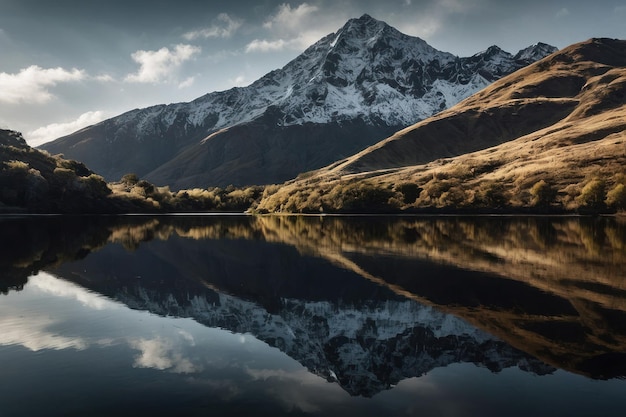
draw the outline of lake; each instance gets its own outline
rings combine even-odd
[[[283,416],[623,416],[626,409],[626,219],[609,217],[416,217],[188,216],[65,217],[61,216],[0,217],[0,298],[0,416]]]

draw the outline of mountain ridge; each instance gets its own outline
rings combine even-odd
[[[286,184],[276,194],[265,199],[258,207],[263,211],[328,211],[354,209],[354,193],[359,187],[370,193],[361,192],[359,209],[388,211],[409,210],[538,210],[545,212],[588,211],[614,211],[626,209],[626,181],[624,144],[626,128],[626,41],[602,38],[595,38],[568,47],[497,81],[451,108],[406,128],[350,157]]]
[[[248,86],[206,94],[190,102],[136,109],[46,144],[42,148],[84,162],[109,180],[114,180],[131,171],[157,184],[166,184],[175,189],[196,187],[277,183],[293,178],[299,173],[315,169],[352,154],[406,126],[433,115],[488,85],[491,81],[525,66],[531,60],[556,50],[542,43],[521,50],[515,56],[494,47],[466,59],[434,49],[421,39],[403,34],[385,23],[365,15],[350,20],[338,31],[324,37],[282,68],[272,71]],[[253,132],[263,126],[261,134]]]

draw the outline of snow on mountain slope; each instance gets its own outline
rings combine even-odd
[[[435,49],[421,39],[403,34],[383,22],[366,15],[349,21],[338,31],[321,39],[284,67],[269,73],[247,87],[207,94],[191,102],[156,106],[131,111],[42,146],[45,150],[81,161],[110,180],[115,180],[125,173],[131,172],[173,185],[196,186],[219,185],[205,183],[219,175],[220,183],[229,184],[228,177],[238,178],[237,169],[256,170],[249,178],[244,176],[241,181],[256,179],[261,183],[287,180],[301,172],[317,168],[358,151],[385,138],[387,134],[431,116],[480,90],[493,81],[557,50],[542,43],[525,49],[514,56],[494,46],[469,58],[461,58]],[[312,157],[275,177],[264,177],[263,172],[286,164],[302,151],[299,147],[280,157],[266,155],[294,139],[284,129],[305,125],[331,127],[333,136],[345,136],[341,148],[328,150],[320,146]],[[198,148],[208,136],[223,129],[236,128],[259,120],[271,131],[246,139],[247,149],[267,137],[278,137],[269,149],[261,148],[263,164],[242,157],[236,148],[228,158],[224,157],[226,144],[216,143],[217,149],[206,149],[204,153],[220,157],[205,157],[200,161],[193,161],[194,155],[203,154]],[[368,136],[359,131],[357,140],[343,124],[355,124],[388,129],[374,131]],[[309,136],[297,131],[298,140],[314,141],[329,134],[317,132]],[[159,170],[187,149],[190,154]]]
[[[249,334],[286,353],[314,373],[339,384],[350,394],[369,397],[394,386],[403,379],[422,376],[436,368],[464,362],[486,367],[495,372],[514,366],[539,374],[552,373],[554,369],[459,319],[413,301],[370,301],[357,305],[283,298],[280,311],[269,312],[256,303],[221,293],[213,295],[189,294],[185,302],[176,297],[138,286],[130,286],[112,296],[134,309],[146,310],[156,314],[191,318],[207,326],[223,328],[236,333]]]
[[[524,49],[514,56],[494,46],[469,58],[459,58],[449,53],[438,51],[421,39],[403,34],[383,22],[366,15],[351,20],[337,32],[324,37],[283,68],[271,72],[249,86],[208,94],[190,102],[133,111],[114,119],[117,127],[138,121],[136,131],[138,137],[144,136],[156,125],[170,126],[183,114],[190,126],[204,126],[208,132],[256,119],[272,105],[280,109],[284,116],[278,123],[285,126],[306,123],[328,123],[332,121],[362,118],[373,125],[382,124],[394,126],[412,124],[456,103],[486,86],[492,81],[554,52],[556,48],[541,43]]]

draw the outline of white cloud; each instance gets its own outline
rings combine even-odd
[[[83,339],[76,337],[66,337],[53,333],[47,329],[59,324],[49,317],[33,316],[26,317],[12,316],[0,318],[0,328],[3,330],[0,333],[0,346],[20,345],[30,350],[35,352],[46,349],[60,350],[69,349],[83,350],[88,347],[88,343]]]
[[[319,10],[317,6],[310,5],[307,3],[303,3],[293,9],[290,4],[283,3],[279,6],[277,14],[275,15],[265,22],[263,26],[268,29],[274,29],[294,31],[300,31],[306,21],[310,16],[310,15]]]
[[[131,55],[134,61],[141,65],[137,73],[128,75],[124,81],[142,83],[157,83],[168,80],[183,63],[191,59],[197,54],[201,52],[201,48],[196,46],[185,44],[179,44],[172,50],[166,47],[164,47],[156,51],[147,51],[141,50],[137,51]]]
[[[400,31],[409,35],[416,36],[422,38],[429,38],[437,33],[441,30],[443,25],[441,19],[433,17],[426,19],[416,20],[412,20],[409,22],[399,22],[396,26]]]
[[[176,351],[173,345],[168,341],[160,338],[154,339],[141,339],[128,342],[131,347],[140,351],[140,353],[135,359],[134,366],[140,368],[151,368],[159,370],[169,370],[176,373],[193,373],[200,370],[188,359],[184,357],[181,353]]]
[[[238,75],[233,79],[229,79],[228,81],[232,86],[236,87],[240,87],[244,86],[248,84],[244,75]]]
[[[67,70],[60,67],[45,69],[35,65],[29,67],[21,70],[17,74],[0,73],[0,102],[13,104],[22,103],[31,103],[42,104],[48,102],[55,96],[48,89],[60,83],[73,82],[80,81],[86,78],[86,74],[83,70],[75,69]]]
[[[250,42],[245,48],[245,52],[275,52],[288,49],[299,50],[303,50],[329,33],[336,30],[335,23],[328,19],[321,21],[315,16],[319,9],[318,7],[307,3],[303,3],[296,7],[286,4],[282,4],[278,7],[278,11],[262,24],[264,28],[270,31],[271,35],[268,39],[256,39]]]
[[[271,52],[283,50],[290,46],[294,41],[286,41],[282,39],[272,40],[274,41],[255,39],[248,44],[245,49],[246,53],[255,52]]]
[[[570,13],[568,9],[566,8],[561,8],[558,12],[557,10],[556,17],[559,18],[560,18],[568,16]]]
[[[201,38],[207,39],[210,38],[225,38],[230,37],[242,26],[242,21],[238,19],[230,17],[227,13],[222,13],[218,15],[215,23],[210,27],[185,33],[183,37],[189,41]]]
[[[85,127],[98,123],[106,118],[104,111],[91,111],[82,114],[75,120],[63,123],[55,123],[44,126],[27,133],[26,138],[29,145],[35,147],[57,138],[67,135]]]
[[[70,282],[59,279],[51,275],[45,273],[41,273],[36,276],[29,277],[29,288],[35,288],[46,293],[54,296],[78,301],[85,306],[95,310],[100,310],[119,309],[120,305],[98,294],[89,291],[84,288]],[[103,112],[91,112],[82,115],[81,118],[90,114],[101,113]]]
[[[190,87],[194,84],[195,80],[195,78],[194,76],[190,76],[183,81],[179,83],[178,88],[181,89]]]
[[[95,77],[93,78],[96,80],[100,82],[112,82],[116,80],[110,75],[108,74],[103,74]]]

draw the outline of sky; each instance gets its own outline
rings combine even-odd
[[[420,37],[437,49],[460,56],[470,56],[494,44],[511,53],[538,42],[545,42],[560,48],[594,37],[626,38],[626,0],[565,1],[537,0],[514,1],[492,0],[368,0],[247,1],[220,0],[0,0],[0,128],[21,131],[31,146],[35,146],[136,108],[193,100],[207,93],[248,85],[270,71],[282,67],[322,37],[335,32],[349,20],[367,13],[407,34]]]

